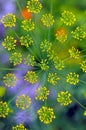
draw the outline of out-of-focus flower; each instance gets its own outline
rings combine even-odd
[[[36,62],[35,59],[35,57],[29,54],[26,56],[25,56],[24,60],[24,64],[28,65],[29,66],[34,66]]]
[[[72,13],[72,12],[64,10],[61,15],[63,15],[61,17],[61,21],[67,26],[71,26],[76,22],[76,18],[75,14]]]
[[[7,116],[9,112],[9,108],[7,102],[4,102],[0,101],[0,117],[6,118],[6,116]]]
[[[62,28],[58,29],[57,29],[55,33],[55,36],[58,41],[62,43],[64,43],[67,39],[67,34],[66,29]]]
[[[32,1],[28,1],[27,4],[27,8],[28,12],[36,13],[36,14],[40,12],[42,8],[42,4],[38,1],[40,0],[30,0]]]
[[[58,93],[57,102],[59,102],[61,105],[66,106],[68,105],[73,101],[70,99],[71,95],[68,91],[63,92],[65,91],[62,91]]]
[[[42,15],[42,16],[41,20],[44,25],[48,27],[52,26],[54,23],[54,17],[50,14],[46,14]]]
[[[55,115],[53,109],[48,107],[42,106],[37,112],[39,116],[40,121],[44,123],[45,124],[50,124],[52,121],[52,119],[55,119]]]
[[[0,87],[0,97],[3,97],[6,91],[5,87],[1,86]]]
[[[33,14],[31,12],[27,12],[29,11],[25,8],[23,8],[21,14],[22,12],[22,17],[25,19],[31,19]]]

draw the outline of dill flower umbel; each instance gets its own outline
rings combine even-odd
[[[29,34],[25,35],[27,36],[21,36],[20,38],[20,42],[22,46],[29,47],[33,42],[32,36],[31,38]]]
[[[49,72],[47,81],[52,84],[55,85],[56,85],[58,80],[60,80],[60,79],[57,75],[56,73],[50,73]]]
[[[15,37],[10,36],[6,36],[6,37],[2,43],[2,46],[8,50],[8,51],[13,50],[15,49],[16,43],[15,45],[16,41],[14,38]]]
[[[51,50],[52,44],[52,43],[45,39],[45,40],[40,43],[40,48],[42,52],[49,52]]]
[[[15,66],[19,64],[22,63],[22,54],[18,52],[13,52],[10,57],[9,60],[10,58],[10,63],[13,63],[14,67]]]
[[[28,31],[32,31],[35,27],[35,25],[33,21],[31,20],[33,19],[26,20],[28,19],[26,19],[22,21],[22,25],[21,26],[24,30],[28,32]]]
[[[66,29],[62,28],[58,29],[57,28],[55,35],[56,38],[59,42],[64,43],[67,39],[67,34]]]
[[[74,47],[72,45],[72,48],[70,50],[69,48],[70,58],[79,59],[80,55],[80,51]]]
[[[39,87],[35,92],[35,99],[38,100],[44,101],[46,98],[47,100],[47,98],[49,94],[49,91],[46,87],[42,86],[44,87]]]
[[[28,65],[28,66],[32,65],[30,66],[34,66],[36,62],[35,59],[35,57],[29,54],[24,58],[24,64]]]
[[[13,130],[27,130],[24,126],[23,124],[18,124],[20,125],[13,126],[12,129]]]
[[[1,22],[3,23],[4,27],[14,27],[16,22],[16,16],[13,14],[10,13],[6,14],[6,15],[2,17]]]
[[[16,84],[17,80],[16,76],[12,73],[7,73],[3,78],[3,80],[4,84],[8,87],[14,87]]]
[[[58,58],[58,56],[56,56],[56,58],[55,56],[53,60],[54,64],[54,67],[58,70],[62,70],[64,67],[64,61]]]
[[[77,74],[74,72],[75,73],[71,72],[67,75],[66,80],[67,82],[71,84],[76,85],[79,81],[79,74]]]
[[[42,8],[42,4],[38,1],[40,0],[31,0],[27,2],[27,8],[28,12],[31,12],[36,14],[40,12]]]
[[[6,116],[7,116],[9,112],[9,108],[7,102],[4,102],[0,101],[0,117],[6,118]]]
[[[83,60],[82,63],[80,63],[82,71],[86,73],[86,60]]]
[[[49,69],[49,67],[47,59],[42,59],[39,64],[40,68],[44,71]]]
[[[24,110],[30,107],[31,103],[31,97],[30,99],[27,95],[23,94],[19,96],[18,96],[16,100],[16,105],[17,107],[22,109],[23,110]]]
[[[62,91],[58,93],[57,102],[59,102],[61,105],[66,106],[68,105],[73,101],[70,99],[71,95],[68,91],[63,92],[65,91]]]
[[[55,115],[53,109],[48,107],[42,106],[37,112],[39,116],[39,120],[45,124],[50,124],[51,123],[54,118],[55,120]]]
[[[54,18],[51,14],[47,14],[47,13],[43,15],[42,16],[41,20],[43,24],[44,25],[48,27],[52,26],[54,23]]]
[[[85,33],[81,27],[78,27],[73,31],[71,33],[73,37],[74,38],[78,40],[82,40],[82,39],[86,38],[86,31]]]
[[[36,83],[38,81],[38,77],[36,73],[37,72],[32,71],[28,71],[24,77],[24,80],[32,84]]]
[[[76,22],[76,18],[75,14],[74,14],[70,11],[68,11],[64,10],[61,15],[61,21],[67,26],[71,26]]]

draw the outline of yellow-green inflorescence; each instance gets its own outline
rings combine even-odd
[[[71,33],[73,37],[74,38],[78,40],[82,40],[82,39],[86,38],[86,32],[84,32],[82,28],[78,26],[75,30],[71,32]]]
[[[19,96],[18,96],[16,100],[16,105],[17,107],[22,109],[23,110],[24,110],[30,107],[31,103],[31,97],[30,99],[27,95],[23,94]]]
[[[86,109],[83,114],[85,117],[86,115]]]
[[[61,15],[61,21],[67,26],[71,26],[76,22],[76,18],[75,14],[72,13],[74,12],[64,10]]]
[[[79,81],[79,74],[74,73],[76,72],[71,72],[67,75],[66,80],[67,82],[73,85],[76,85]]]
[[[24,64],[28,65],[29,66],[34,66],[36,62],[35,59],[35,57],[29,54],[24,58]]]
[[[22,25],[21,26],[24,30],[28,32],[28,31],[32,31],[35,27],[35,25],[33,21],[31,20],[33,19],[26,20],[28,19],[26,19],[22,21]]]
[[[10,63],[14,63],[12,64],[15,66],[22,63],[22,54],[19,52],[13,52],[10,57],[9,60],[10,58]]]
[[[49,69],[49,67],[47,59],[42,59],[39,64],[39,65],[42,71],[43,70],[44,71]]]
[[[70,99],[71,95],[68,91],[63,92],[65,91],[60,91],[57,96],[57,102],[64,106],[70,105],[69,104],[73,101]]]
[[[45,124],[49,124],[53,121],[52,120],[56,118],[54,112],[52,108],[48,107],[42,106],[37,112],[39,116],[39,120]]]
[[[86,60],[84,60],[80,63],[82,71],[86,73]]]
[[[21,36],[20,38],[20,42],[22,46],[29,47],[33,42],[32,36],[31,38],[29,34],[25,35],[27,36]]]
[[[58,80],[60,80],[60,79],[57,75],[56,73],[50,73],[49,72],[47,81],[52,84],[55,85],[56,85]]]
[[[28,12],[31,12],[36,14],[40,12],[42,8],[42,4],[38,1],[40,0],[31,0],[27,2],[27,8]]]
[[[14,87],[16,84],[17,80],[16,76],[12,73],[7,73],[3,78],[3,80],[4,84],[8,87]]]
[[[70,58],[79,59],[80,55],[80,51],[74,47],[72,46],[71,50],[70,48],[69,50]]]
[[[13,126],[12,129],[13,130],[27,130],[24,126],[23,124],[18,124],[20,125]]]
[[[4,27],[14,27],[16,22],[16,16],[13,14],[10,13],[6,14],[6,15],[2,17],[1,22],[3,23]]]
[[[7,102],[0,101],[0,117],[6,118],[9,113],[9,107]]]
[[[32,71],[28,71],[24,77],[24,80],[32,84],[36,83],[38,81],[38,77],[36,73],[37,72]]]
[[[56,38],[59,42],[64,43],[66,40],[67,42],[67,33],[65,28],[59,28],[61,29],[57,29],[55,35]]]
[[[49,52],[51,50],[52,44],[52,43],[45,39],[42,43],[41,41],[40,48],[42,52]]]
[[[54,17],[50,14],[46,14],[48,13],[44,14],[43,13],[41,20],[43,24],[44,25],[48,27],[52,26],[54,23]]]
[[[37,100],[41,100],[42,101],[46,100],[49,94],[49,90],[44,86],[40,87],[35,91],[35,99]]]
[[[57,55],[56,58],[55,56],[53,60],[54,64],[54,67],[58,70],[62,70],[65,66],[64,65],[64,61],[59,58],[58,57]]]
[[[10,36],[7,36],[2,43],[2,46],[8,50],[8,51],[13,50],[15,49],[16,45],[16,39],[15,41],[14,37]]]

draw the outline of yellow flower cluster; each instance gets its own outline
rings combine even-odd
[[[50,49],[49,53],[48,51],[48,56],[49,60],[53,60],[56,55],[57,55],[53,49]]]
[[[4,102],[0,101],[0,117],[6,118],[6,116],[7,116],[9,112],[9,108],[7,102]]]
[[[27,2],[27,8],[28,12],[31,12],[36,14],[40,12],[42,8],[42,4],[37,0],[31,0]]]
[[[16,44],[15,45],[16,41],[14,38],[15,37],[9,36],[7,36],[2,43],[2,46],[6,48],[8,51],[16,49],[15,48]]]
[[[17,80],[16,76],[12,73],[7,73],[3,78],[3,80],[4,84],[8,87],[14,87],[16,84]]]
[[[49,67],[47,59],[42,59],[40,63],[39,64],[40,68],[44,71],[49,69]]]
[[[12,129],[13,130],[27,130],[24,126],[23,124],[18,124],[20,125],[13,126]]]
[[[44,25],[48,27],[52,26],[54,23],[54,17],[50,14],[45,14],[43,15],[42,16],[41,20],[43,24]]]
[[[45,39],[42,43],[41,41],[40,48],[42,52],[49,52],[51,50],[52,44],[52,43]]]
[[[22,63],[22,54],[18,52],[13,52],[10,57],[10,63],[13,63],[14,67],[15,66],[19,64]]]
[[[57,75],[56,73],[50,73],[49,72],[47,81],[52,84],[55,85],[56,85],[58,80],[60,80],[60,79]]]
[[[82,40],[82,39],[86,38],[86,31],[85,33],[81,27],[78,27],[73,31],[71,33],[73,37],[74,38],[78,40]]]
[[[28,65],[28,66],[32,65],[30,66],[34,66],[36,62],[35,59],[35,57],[29,54],[24,58],[24,64]]]
[[[70,99],[71,95],[68,91],[63,92],[65,91],[62,91],[58,93],[57,102],[59,102],[61,105],[66,106],[68,105],[73,101]]]
[[[74,47],[72,46],[71,50],[70,48],[69,50],[70,58],[79,59],[80,55],[80,51]]]
[[[24,20],[23,19],[21,27],[26,31],[29,32],[27,31],[32,31],[35,27],[35,25],[33,21],[31,20],[33,19],[26,20],[28,19]]]
[[[65,9],[62,13],[61,20],[66,26],[71,26],[75,23],[76,19],[75,13],[74,15],[71,11],[66,11]]]
[[[16,16],[13,14],[8,13],[7,15],[6,13],[6,15],[2,17],[1,22],[3,23],[4,27],[14,27],[16,22]]]
[[[46,98],[47,100],[47,98],[49,94],[49,90],[45,87],[39,87],[35,92],[35,99],[38,100],[44,101]]]
[[[76,85],[79,81],[79,74],[74,73],[76,72],[73,73],[71,72],[67,75],[66,80],[67,82],[71,84]]]
[[[83,115],[86,116],[86,111],[84,111]]]
[[[53,109],[48,107],[42,106],[37,112],[39,116],[39,120],[45,124],[50,124],[52,121],[52,119],[55,119],[55,115]]]
[[[27,95],[23,94],[19,96],[18,96],[16,100],[16,105],[17,107],[22,109],[23,110],[24,110],[30,107],[31,103],[31,97],[30,99]]]
[[[54,64],[54,67],[58,70],[62,70],[64,67],[64,61],[58,58],[58,56],[55,56],[53,60]]]
[[[24,77],[24,80],[32,84],[36,83],[38,81],[38,77],[34,71],[28,71]]]
[[[62,28],[59,29],[55,31],[57,32],[55,34],[56,38],[59,42],[64,43],[66,40],[67,42],[67,34],[66,29]]]
[[[80,63],[82,71],[86,73],[86,60],[83,60],[82,63]]]
[[[26,36],[22,36],[20,37],[20,41],[21,45],[26,46],[24,47],[28,47],[33,43],[33,39],[27,34]]]

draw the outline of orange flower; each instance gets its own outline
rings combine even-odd
[[[25,19],[31,19],[32,17],[32,13],[27,11],[27,10],[28,9],[24,8],[22,10],[22,17]]]

